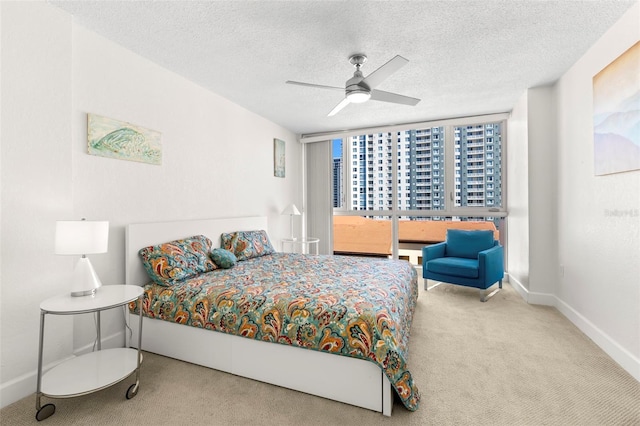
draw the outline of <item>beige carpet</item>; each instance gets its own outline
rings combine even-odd
[[[365,410],[151,354],[145,354],[140,392],[131,400],[125,400],[125,393],[132,380],[127,380],[113,387],[91,395],[70,399],[45,400],[56,404],[56,414],[40,423],[35,421],[35,396],[31,396],[0,410],[1,425],[185,425],[190,424],[225,425],[333,425],[636,425],[640,425],[640,384],[621,368],[558,312],[553,308],[529,305],[508,285],[488,302],[480,303],[477,290],[443,284],[429,293],[421,292],[412,330],[409,365],[422,394],[421,407],[415,412],[408,412],[397,401],[391,418]]]

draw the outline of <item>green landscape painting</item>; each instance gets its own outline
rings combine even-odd
[[[118,159],[148,163],[156,165],[162,165],[161,133],[128,123],[93,114],[88,114],[88,154]]]

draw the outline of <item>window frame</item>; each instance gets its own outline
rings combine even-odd
[[[400,217],[458,217],[503,218],[508,215],[507,183],[506,179],[508,140],[507,128],[508,112],[461,118],[456,118],[399,125],[357,129],[319,134],[303,135],[298,140],[303,143],[323,142],[342,138],[343,158],[351,162],[352,147],[368,146],[366,139],[359,138],[348,143],[352,136],[390,134],[391,138],[390,144],[392,153],[391,164],[399,166],[397,159],[399,150],[405,149],[405,138],[397,133],[409,130],[420,130],[444,127],[445,157],[444,210],[400,210],[398,203],[399,184],[392,185],[392,198],[388,209],[380,210],[370,203],[365,194],[361,191],[357,194],[350,193],[353,199],[349,199],[346,189],[341,195],[341,207],[333,207],[331,215],[373,216],[388,216],[392,221],[393,258],[398,258],[398,221]],[[501,127],[501,207],[485,206],[479,207],[455,206],[456,178],[460,177],[455,172],[456,156],[461,157],[462,153],[455,150],[454,128],[491,123],[500,123]],[[367,176],[368,171],[366,164],[357,173],[352,164],[353,172],[342,174],[342,188],[351,188],[354,174]],[[391,167],[391,181],[397,183],[399,178],[403,178],[404,171],[399,171],[397,167]],[[350,203],[366,199],[363,210],[348,208]],[[430,179],[436,176],[433,168],[431,176],[425,176],[424,179]],[[439,149],[441,149],[443,140],[439,137]],[[434,182],[424,182],[430,186],[434,186]],[[328,183],[333,189],[333,182]]]

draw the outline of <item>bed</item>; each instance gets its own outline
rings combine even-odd
[[[126,235],[126,284],[145,286],[142,344],[143,350],[380,412],[390,417],[395,393],[410,411],[418,408],[420,396],[406,363],[410,328],[418,292],[416,271],[405,262],[338,256],[325,256],[276,253],[238,262],[234,267],[223,271],[218,269],[192,277],[168,288],[151,282],[138,253],[142,248],[196,235],[208,236],[217,248],[220,244],[220,235],[238,231],[267,230],[267,217],[235,218],[136,224],[128,225]],[[363,318],[351,319],[350,326],[331,323],[337,317],[348,317],[354,309],[364,313]],[[129,321],[132,331],[129,342],[138,342],[138,316],[134,310]],[[346,281],[346,293],[336,296],[334,281],[339,277]],[[368,276],[376,275],[389,283],[384,289],[371,284]],[[265,284],[267,277],[275,280],[275,285]],[[292,288],[286,288],[282,282],[293,281]],[[385,304],[384,309],[377,308],[372,302]],[[189,293],[202,299],[189,299]],[[224,312],[223,305],[231,308]],[[349,300],[359,306],[349,305]]]

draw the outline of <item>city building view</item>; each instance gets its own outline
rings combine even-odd
[[[334,253],[380,256],[392,256],[391,210],[412,211],[413,215],[399,216],[398,227],[399,257],[419,264],[422,245],[444,240],[446,229],[455,220],[456,227],[493,229],[499,239],[500,218],[494,217],[482,217],[482,213],[502,207],[502,140],[501,123],[485,123],[463,126],[443,126],[382,133],[359,135],[333,140],[333,210],[373,212],[364,217],[334,216]],[[456,208],[478,209],[479,216],[461,216],[454,213]],[[416,216],[415,211],[424,211],[426,216]],[[432,214],[443,211],[442,216]],[[397,172],[394,178],[394,166]]]
[[[446,173],[451,173],[446,166],[445,149],[450,149],[446,142],[444,126],[423,129],[409,130],[393,133],[382,133],[353,136],[344,140],[338,139],[333,141],[333,207],[348,210],[389,210],[393,208],[393,144],[397,144],[397,209],[402,210],[444,210],[446,196],[450,191],[445,188]],[[502,141],[500,123],[483,124],[453,127],[454,173],[455,189],[452,203],[456,207],[500,207],[502,202],[501,167]]]

